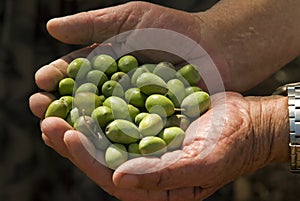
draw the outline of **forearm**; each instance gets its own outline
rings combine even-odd
[[[271,75],[300,54],[300,0],[257,0],[249,1],[223,0],[212,8],[203,13],[198,13],[204,24],[201,31],[202,42],[204,47],[208,47],[208,52],[212,54],[212,57],[216,57],[216,64],[221,63],[220,70],[223,77],[226,88],[230,90],[244,91],[256,85]]]

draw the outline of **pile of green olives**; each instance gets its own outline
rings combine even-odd
[[[191,122],[207,111],[210,106],[210,97],[208,93],[202,90],[197,85],[201,77],[195,65],[187,64],[177,69],[169,62],[162,62],[155,64],[145,63],[141,65],[134,56],[128,54],[116,59],[106,54],[98,54],[91,59],[83,58],[76,58],[68,65],[66,78],[62,79],[58,84],[57,90],[58,98],[50,103],[44,117],[53,116],[63,118],[75,129],[83,133],[94,145],[98,149],[105,152],[105,162],[109,168],[114,169],[129,159],[140,156],[150,156],[157,157],[168,151],[172,151],[181,148],[185,135],[185,131]]]

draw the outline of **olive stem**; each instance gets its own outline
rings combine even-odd
[[[184,108],[174,108],[174,111],[177,112],[177,111],[182,112],[186,111],[186,109]]]

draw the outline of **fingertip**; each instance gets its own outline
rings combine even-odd
[[[39,93],[37,93],[30,96],[29,101],[29,106],[31,110],[34,115],[41,119],[43,119],[48,106],[55,98],[55,96],[49,93],[43,92]]]
[[[51,139],[55,137],[62,136],[63,136],[64,133],[69,130],[73,130],[73,129],[64,119],[57,117],[46,117],[41,123],[41,128],[44,133]]]
[[[134,188],[138,187],[139,181],[138,177],[134,175],[128,174],[120,175],[116,176],[114,173],[113,178],[113,183],[118,187],[126,189]]]
[[[58,69],[47,65],[38,70],[35,75],[35,81],[38,87],[41,89],[48,91],[55,91],[57,87],[58,82],[66,76]]]

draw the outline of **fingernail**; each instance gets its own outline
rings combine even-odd
[[[138,180],[137,176],[131,175],[124,175],[120,180],[118,186],[122,188],[134,188],[138,186]]]

